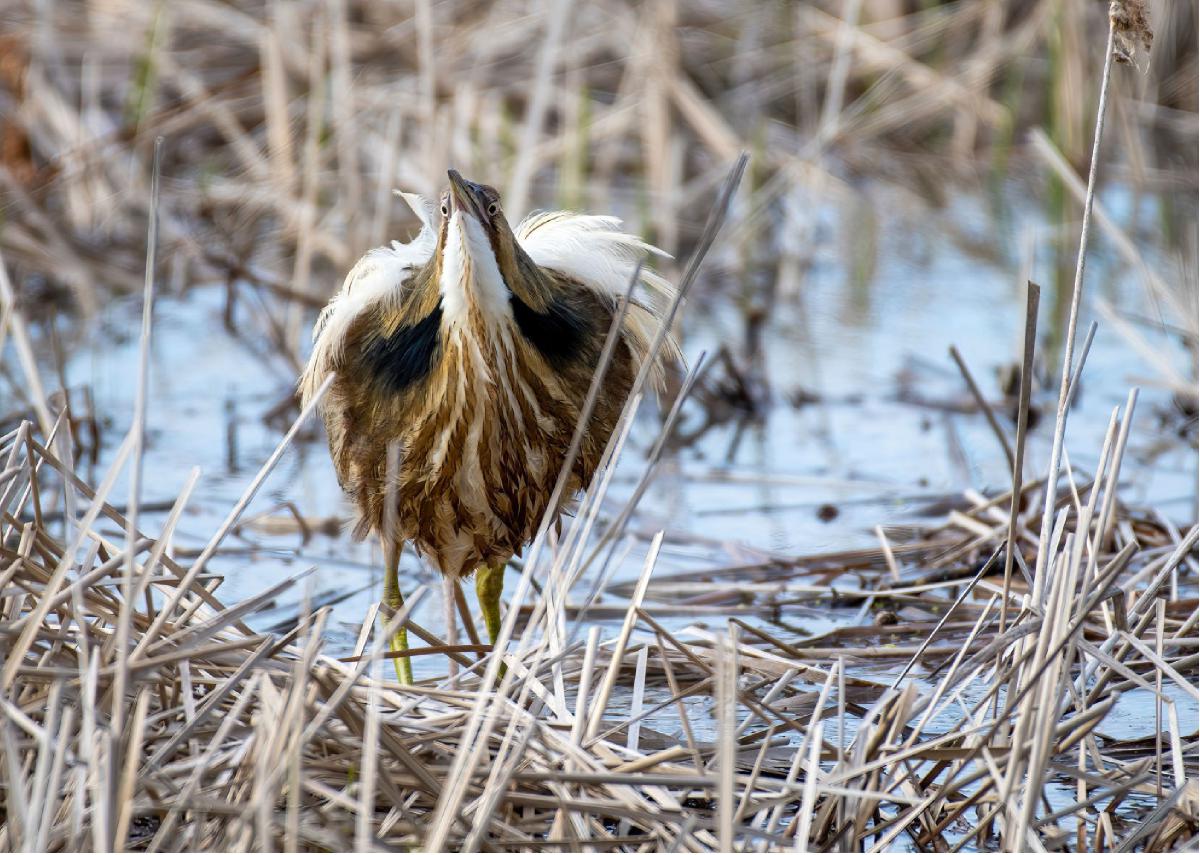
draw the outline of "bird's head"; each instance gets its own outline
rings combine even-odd
[[[437,250],[441,271],[441,287],[445,310],[449,316],[474,304],[486,318],[494,319],[511,315],[510,302],[514,294],[518,299],[539,304],[543,302],[547,283],[539,268],[526,254],[505,217],[498,191],[492,187],[467,180],[455,169],[448,170],[449,186],[440,199],[441,225]]]
[[[449,187],[442,195],[440,212],[443,218],[448,218],[454,213],[463,213],[490,230],[493,226],[507,229],[507,223],[501,208],[499,194],[495,188],[467,180],[455,169],[448,170]]]

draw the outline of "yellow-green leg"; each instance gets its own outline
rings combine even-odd
[[[477,594],[490,642],[494,647],[501,628],[500,601],[503,588],[503,579],[505,568],[505,562],[498,562],[494,564],[481,566],[476,572],[475,581]],[[501,667],[501,674],[505,673]]]
[[[385,544],[385,573],[383,599],[381,613],[385,627],[404,606],[404,600],[399,588],[398,569],[400,550],[395,544],[389,545]],[[411,659],[407,655],[393,659],[397,679],[401,684],[412,685],[413,681]],[[407,628],[402,624],[389,639],[389,647],[394,652],[409,650]]]

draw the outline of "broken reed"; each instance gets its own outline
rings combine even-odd
[[[1037,502],[1019,516],[1009,626],[998,631],[1008,497],[968,495],[943,523],[892,547],[654,578],[656,536],[637,584],[607,590],[626,599],[625,620],[615,639],[593,629],[581,639],[565,613],[566,589],[519,610],[523,651],[507,657],[509,674],[497,689],[481,690],[483,664],[465,656],[459,675],[406,688],[394,683],[368,616],[354,654],[343,661],[323,652],[325,610],[301,615],[296,629],[282,638],[252,631],[243,621],[296,580],[288,580],[239,605],[226,608],[208,589],[212,581],[171,560],[166,545],[188,499],[185,491],[157,537],[135,531],[132,546],[104,532],[104,522],[129,525],[106,499],[111,480],[94,490],[74,478],[61,419],[49,443],[27,422],[4,437],[0,452],[2,675],[0,741],[4,848],[197,850],[403,848],[426,845],[440,820],[446,847],[542,850],[857,848],[999,846],[996,830],[1025,846],[1145,849],[1184,848],[1195,837],[1196,735],[1182,729],[1177,697],[1196,702],[1196,527],[1180,533],[1155,515],[1114,506],[1105,520],[1105,485],[1119,463],[1115,413],[1096,472],[1070,471],[1054,502],[1059,511],[1048,601],[1039,609],[1027,595],[1026,569],[1036,554]],[[777,638],[761,624],[734,617],[724,629],[670,632],[656,606],[726,590],[732,581],[762,609],[839,597],[904,616],[889,624],[846,627],[800,641]],[[1159,739],[1125,742],[1104,732],[1122,694],[1159,711],[1167,732]],[[857,662],[884,660],[909,677],[887,681],[861,675]],[[68,505],[76,510],[64,536],[38,520]],[[684,702],[697,694],[716,698],[711,719]],[[115,642],[124,623],[134,650],[123,656]],[[441,656],[440,638],[424,629],[430,647],[415,652]],[[444,797],[457,779],[462,797],[448,809]]]

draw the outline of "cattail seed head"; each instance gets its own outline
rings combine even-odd
[[[1149,25],[1149,15],[1145,0],[1112,0],[1109,7],[1109,15],[1114,31],[1115,38],[1114,57],[1118,62],[1136,65],[1135,58],[1139,44],[1145,51],[1149,52],[1153,38],[1153,33]]]

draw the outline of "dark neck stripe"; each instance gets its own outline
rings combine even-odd
[[[535,310],[510,291],[510,302],[514,319],[521,334],[552,364],[561,365],[572,360],[579,355],[587,328],[586,321],[560,300],[553,301],[544,313]]]
[[[413,325],[400,328],[390,336],[375,338],[362,350],[362,367],[389,392],[399,393],[430,375],[439,349],[439,334],[442,316],[441,302],[428,316]]]

